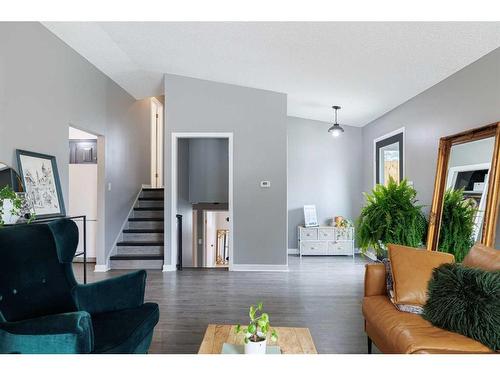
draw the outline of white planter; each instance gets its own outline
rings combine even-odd
[[[11,199],[4,199],[3,202],[2,209],[2,213],[1,217],[4,224],[15,224],[18,220],[21,217],[15,212],[13,203]]]
[[[256,342],[250,341],[244,345],[244,353],[247,354],[266,354],[267,340],[267,339],[262,341]]]

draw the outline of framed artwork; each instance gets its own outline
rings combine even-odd
[[[403,128],[375,140],[374,143],[375,184],[387,185],[390,178],[391,178],[398,183],[402,181],[404,177],[404,128]]]
[[[304,205],[304,213],[305,227],[311,227],[318,226],[318,223],[316,209],[315,205]]]
[[[48,155],[17,149],[16,154],[18,164],[18,168],[27,197],[31,201],[36,217],[40,219],[63,216],[66,214],[57,166],[56,160],[55,156]]]

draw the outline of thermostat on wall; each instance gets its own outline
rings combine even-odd
[[[269,188],[271,186],[271,182],[269,181],[261,181],[260,183],[260,187],[263,188]]]

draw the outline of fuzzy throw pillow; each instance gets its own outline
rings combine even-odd
[[[428,299],[424,307],[423,317],[429,321],[435,326],[467,336],[480,342],[494,351],[500,350],[500,271],[487,271],[475,268],[471,268],[458,264],[443,264],[434,270],[428,285]]]

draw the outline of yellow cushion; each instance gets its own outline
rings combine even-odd
[[[389,244],[388,247],[393,280],[394,303],[422,306],[426,303],[428,283],[432,275],[433,269],[445,263],[454,263],[454,255],[446,253],[413,248],[399,245]]]

